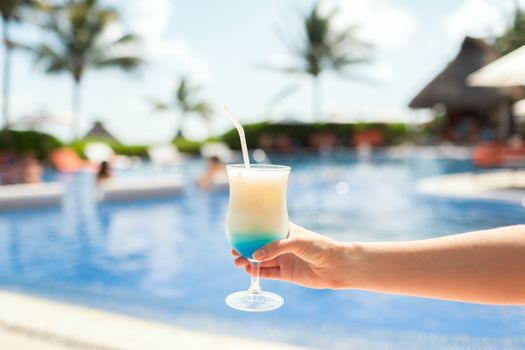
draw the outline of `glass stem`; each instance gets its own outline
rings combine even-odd
[[[252,273],[250,286],[248,290],[249,293],[254,294],[259,294],[263,291],[262,290],[260,286],[260,262],[254,261],[250,261]]]

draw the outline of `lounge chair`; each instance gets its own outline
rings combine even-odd
[[[63,192],[63,188],[61,184],[57,182],[48,182],[50,183],[27,184],[4,185],[0,186],[0,210],[24,209],[40,207],[46,207],[58,205],[61,203]]]
[[[96,196],[99,201],[121,201],[156,198],[174,196],[181,193],[185,187],[185,183],[183,179],[179,177],[170,176],[169,178],[126,178],[110,179],[98,184]]]
[[[84,153],[89,161],[95,164],[99,164],[105,161],[109,161],[113,158],[114,154],[113,150],[108,144],[101,142],[94,142],[86,145],[84,149]]]
[[[203,158],[209,158],[215,156],[219,158],[222,162],[227,163],[234,159],[233,153],[225,142],[214,142],[212,143],[208,143],[202,146],[200,153]]]
[[[162,167],[178,165],[182,161],[183,157],[175,146],[171,144],[163,144],[161,145],[155,145],[148,148],[148,155],[152,163],[157,166],[162,166]]]

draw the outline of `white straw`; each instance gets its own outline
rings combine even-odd
[[[244,130],[242,126],[237,120],[226,104],[223,104],[223,108],[224,110],[228,115],[231,121],[237,130],[239,134],[241,145],[244,164],[247,170],[248,169],[250,168],[250,162]]]

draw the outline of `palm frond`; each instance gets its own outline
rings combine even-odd
[[[192,106],[192,111],[196,113],[205,119],[209,119],[213,112],[212,108],[211,107],[207,102],[201,101]]]
[[[70,71],[72,67],[71,67],[67,61],[63,59],[62,55],[49,46],[44,44],[43,44],[33,49],[35,55],[35,59],[36,63],[43,64],[44,68],[47,73],[57,73],[66,71]]]
[[[330,62],[332,70],[339,71],[351,65],[361,64],[365,63],[369,63],[371,61],[369,57],[350,57],[343,55],[344,56],[333,57]]]
[[[134,44],[139,42],[140,41],[140,37],[137,35],[130,33],[128,33],[123,35],[112,43],[111,46],[119,45],[124,44]]]
[[[39,1],[33,0],[2,0],[0,3],[0,14],[3,20],[7,22],[12,21],[17,21],[21,20],[23,11],[26,9],[35,8],[38,4]]]
[[[97,60],[93,62],[93,66],[97,68],[118,68],[122,69],[126,71],[131,71],[139,68],[143,61],[140,57],[126,56],[122,57],[110,57]]]
[[[172,109],[173,106],[169,104],[163,103],[164,102],[153,101],[152,104],[155,110],[156,111],[160,112],[161,111],[166,111]]]
[[[521,8],[517,6],[515,10],[512,22],[505,31],[500,37],[496,39],[496,45],[500,50],[502,55],[506,54],[524,45],[525,45],[525,11],[521,10]]]

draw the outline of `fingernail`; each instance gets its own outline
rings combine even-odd
[[[258,250],[253,253],[253,258],[257,260],[260,260],[264,258],[266,254],[266,252],[262,249]]]

